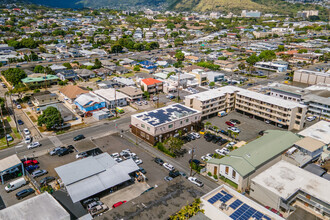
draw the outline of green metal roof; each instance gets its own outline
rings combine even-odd
[[[263,136],[233,151],[228,154],[227,156],[220,159],[212,159],[208,161],[208,163],[217,164],[222,164],[230,166],[237,171],[240,175],[244,177],[249,174],[253,172],[261,166],[288,149],[296,142],[301,139],[299,136],[291,132],[287,131],[271,130],[267,130]]]
[[[23,83],[27,83],[40,82],[47,80],[53,80],[58,79],[60,78],[54,75],[48,75],[45,77],[46,76],[38,77],[27,77],[21,80]]]

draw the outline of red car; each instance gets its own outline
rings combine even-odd
[[[23,161],[24,166],[27,166],[39,164],[40,163],[36,160],[28,160],[24,162]]]
[[[265,206],[265,207],[274,213],[282,217],[284,216],[277,210],[268,206]]]
[[[224,122],[229,126],[233,127],[235,125],[229,121]]]
[[[116,203],[111,207],[114,208],[115,208],[127,202],[128,201],[121,201]]]

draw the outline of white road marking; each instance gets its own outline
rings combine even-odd
[[[63,144],[56,136],[51,136],[53,137],[48,137],[50,141],[54,144],[55,147],[59,147],[64,145]]]

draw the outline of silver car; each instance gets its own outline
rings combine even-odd
[[[51,151],[48,153],[52,156],[55,155],[63,148],[61,147],[57,147],[55,148]]]
[[[37,170],[33,172],[31,173],[33,174],[31,174],[34,178],[39,177],[48,173],[48,171],[44,170]]]

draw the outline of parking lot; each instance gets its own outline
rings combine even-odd
[[[214,126],[218,126],[218,129],[227,131],[228,126],[225,122],[230,120],[231,119],[235,119],[240,121],[240,124],[236,125],[235,126],[241,130],[239,131],[241,131],[237,137],[240,140],[244,141],[249,142],[253,140],[258,137],[258,133],[263,130],[285,130],[283,129],[278,127],[253,118],[249,118],[248,116],[235,112],[232,112],[227,115],[223,117],[215,117],[205,120],[204,123],[209,122]]]

